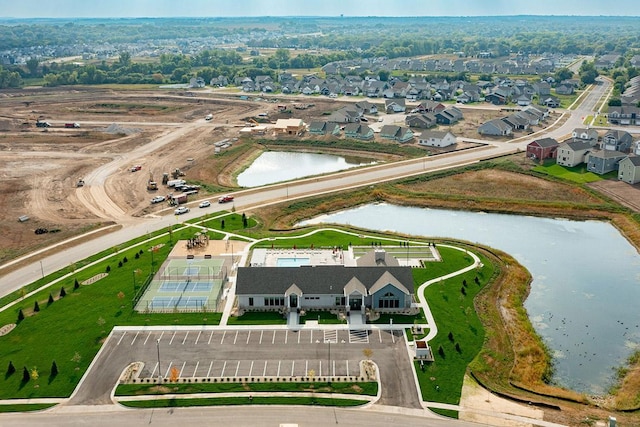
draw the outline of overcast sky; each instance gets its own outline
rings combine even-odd
[[[378,16],[479,16],[502,15],[575,15],[640,16],[640,0],[444,0],[0,0],[0,17],[32,18],[115,17],[192,17],[293,16]]]

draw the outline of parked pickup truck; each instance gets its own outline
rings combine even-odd
[[[225,195],[221,197],[218,200],[219,203],[225,203],[232,202],[234,199],[234,197],[230,195]]]
[[[80,124],[78,123],[65,123],[65,128],[80,128]]]

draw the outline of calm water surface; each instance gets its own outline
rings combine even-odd
[[[482,243],[502,250],[512,255],[531,272],[533,279],[530,294],[525,303],[532,324],[552,350],[556,370],[554,378],[556,383],[580,392],[602,395],[613,382],[615,368],[622,365],[634,349],[640,348],[640,256],[633,246],[609,223],[594,221],[575,221],[511,215],[491,214],[394,206],[386,204],[371,204],[357,208],[319,217],[306,223],[326,222],[353,225],[370,229],[395,231],[403,233],[433,237],[447,237]]]
[[[245,187],[254,187],[301,178],[316,175],[344,170],[373,163],[362,160],[350,159],[334,155],[310,153],[288,152],[269,151],[262,154],[244,171],[237,178],[238,185]]]

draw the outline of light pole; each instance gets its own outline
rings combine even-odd
[[[157,339],[156,343],[157,345],[157,349],[158,367],[158,383],[160,384],[162,381],[161,369],[160,358],[160,339]]]

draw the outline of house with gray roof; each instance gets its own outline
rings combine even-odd
[[[313,121],[308,125],[308,130],[310,134],[319,135],[331,135],[338,136],[340,133],[340,127],[338,123],[325,121]]]
[[[614,171],[618,169],[618,163],[627,156],[625,153],[609,150],[594,150],[587,155],[587,170],[594,173],[601,175]]]
[[[610,130],[602,137],[602,148],[605,150],[617,151],[624,152],[628,152],[633,142],[632,136],[628,132],[624,131],[616,130]]]
[[[547,137],[533,141],[527,145],[526,150],[526,157],[537,160],[542,160],[552,158],[556,158],[556,156],[559,144],[555,139]]]
[[[380,265],[348,267],[341,265],[328,265],[324,266],[278,267],[238,267],[236,282],[236,296],[240,310],[260,310],[289,311],[314,309],[363,310],[369,308],[384,312],[396,312],[409,309],[413,301],[413,277],[410,267]]]
[[[374,138],[374,131],[370,127],[365,124],[355,123],[352,123],[345,125],[344,130],[345,137],[363,140],[370,140]]]
[[[574,141],[584,141],[589,142],[593,147],[597,144],[599,136],[597,130],[590,128],[575,128],[572,133],[572,137]]]
[[[586,162],[587,156],[593,149],[593,147],[589,141],[583,140],[572,140],[563,143],[558,146],[556,161],[558,165],[569,167],[573,167]]]
[[[640,156],[636,155],[631,155],[624,158],[619,162],[618,167],[618,179],[632,185],[640,183]]]
[[[461,110],[453,106],[451,106],[439,112],[435,113],[436,119],[439,124],[451,125],[457,122],[463,118],[463,114]]]
[[[413,132],[408,128],[400,126],[392,125],[384,125],[380,131],[380,135],[382,138],[391,139],[396,141],[402,143],[410,141],[413,137]]]
[[[421,114],[411,114],[406,116],[405,120],[405,124],[410,127],[417,128],[421,128],[426,129],[437,125],[437,119],[435,115],[431,113],[423,113]]]
[[[456,136],[448,131],[437,131],[426,131],[421,134],[418,141],[419,145],[442,148],[450,146],[456,144]]]
[[[513,127],[500,119],[494,119],[489,121],[488,121],[479,126],[478,131],[479,135],[503,136],[507,136],[512,135],[513,131]]]
[[[385,111],[388,113],[404,113],[406,109],[406,106],[405,99],[396,98],[394,99],[386,99],[385,102]]]

